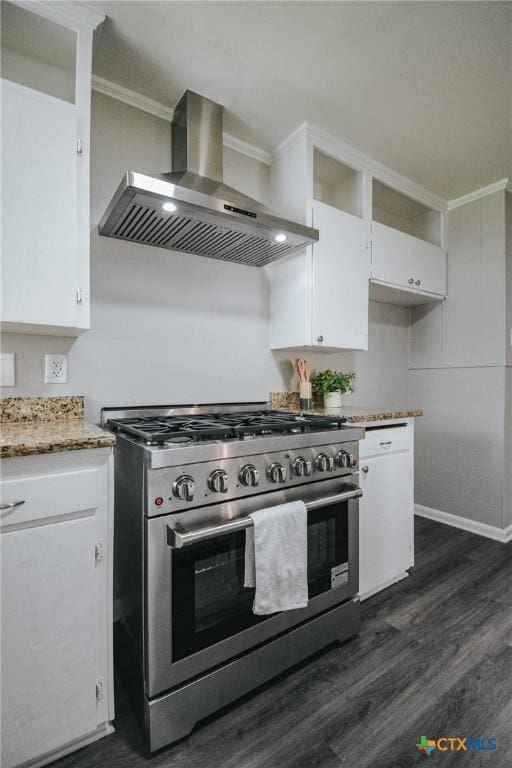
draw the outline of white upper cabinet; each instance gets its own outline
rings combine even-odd
[[[343,349],[368,349],[369,218],[363,216],[366,175],[324,151],[305,133],[277,156],[271,170],[274,206],[284,214],[303,221],[319,230],[319,241],[302,253],[281,260],[267,267],[271,290],[271,348],[317,347],[328,350]]]
[[[441,247],[443,231],[443,213],[428,207],[388,187],[374,179],[372,193],[373,218],[372,231],[370,296],[377,300],[406,305],[425,303],[445,298],[447,290],[446,276],[447,272],[446,251]]]
[[[271,348],[320,348],[333,351],[339,349],[368,350],[368,301],[373,300],[402,305],[422,304],[443,299],[447,293],[447,268],[445,244],[446,202],[314,126],[305,123],[272,152],[271,179],[272,206],[284,215],[318,229],[320,241],[303,252],[277,261],[267,267],[271,293]]]
[[[2,217],[3,288],[2,293],[2,323],[80,327],[87,327],[88,317],[81,317],[84,308],[76,305],[76,290],[82,285],[77,256],[77,129],[75,109],[72,104],[4,80],[2,84],[2,183],[4,191]]]
[[[321,231],[320,240],[313,247],[313,304],[312,308],[313,328],[313,344],[320,346],[366,350],[368,345],[368,225],[364,220],[321,202],[313,201],[313,226]]]
[[[1,95],[2,117],[2,259],[3,265],[1,327],[5,331],[75,335],[90,327],[89,292],[89,165],[90,97],[93,32],[103,18],[90,9],[84,10],[77,4],[29,4],[4,2],[2,6],[2,70]]]

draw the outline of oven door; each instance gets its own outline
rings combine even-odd
[[[358,488],[353,476],[342,480],[330,480],[180,514],[147,520],[147,590],[145,675],[147,695],[153,696],[193,677],[354,596],[358,589]],[[309,600],[307,608],[264,616],[255,616],[252,612],[254,590],[244,588],[245,530],[241,527],[249,512],[302,498],[308,507],[308,582]]]

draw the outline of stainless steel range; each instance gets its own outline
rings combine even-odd
[[[358,571],[358,441],[364,437],[364,429],[347,425],[342,419],[269,411],[264,403],[249,404],[118,409],[103,409],[101,422],[117,433],[115,464],[115,536],[114,549],[115,659],[143,723],[151,752],[187,735],[198,721],[332,642],[346,640],[359,632]],[[301,498],[308,508],[308,580],[309,600],[307,608],[257,617],[252,612],[254,590],[244,588],[245,529],[251,524],[249,513]]]

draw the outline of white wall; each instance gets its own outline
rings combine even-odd
[[[409,373],[409,406],[423,408],[425,416],[417,421],[415,463],[416,503],[502,528],[512,523],[512,512],[509,507],[512,454],[504,450],[511,441],[510,432],[510,382],[510,368],[505,368],[510,352],[510,329],[508,322],[512,294],[507,294],[505,238],[505,192],[501,191],[454,209],[448,213],[448,297],[444,303],[414,308],[411,314],[411,369]]]
[[[317,369],[328,368],[345,371],[356,371],[355,389],[354,393],[344,397],[344,404],[401,409],[407,407],[408,389],[408,360],[409,312],[407,308],[381,303],[369,302],[369,338],[368,351],[350,351],[334,353],[305,353]],[[275,353],[275,357],[280,363],[283,377],[289,389],[298,390],[298,384],[293,374],[290,357],[295,356],[289,351],[282,350]]]
[[[506,305],[506,327],[505,332],[507,344],[507,366],[505,376],[505,441],[503,490],[504,506],[504,525],[512,525],[512,194],[507,192],[505,210],[506,232],[506,294],[507,298]]]
[[[91,213],[92,330],[75,339],[5,333],[1,349],[17,354],[17,387],[3,388],[2,395],[37,394],[85,394],[88,419],[97,421],[101,406],[118,405],[267,400],[269,392],[282,389],[289,383],[289,353],[271,353],[268,338],[269,288],[264,270],[154,248],[97,236],[97,223],[123,173],[129,168],[143,172],[164,171],[171,168],[170,127],[165,121],[94,92],[92,118]],[[370,309],[369,353],[308,354],[314,366],[357,370],[357,389],[352,402],[369,405],[405,407],[407,394],[408,311],[400,308],[374,304]],[[269,172],[266,166],[230,150],[225,150],[225,182],[264,202],[268,194]],[[43,355],[56,352],[69,352],[69,379],[67,385],[43,384]]]
[[[506,527],[503,511],[504,451],[505,368],[483,367],[447,367],[409,371],[409,406],[423,409],[424,416],[415,423],[415,503],[498,527]]]

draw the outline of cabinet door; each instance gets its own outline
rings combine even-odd
[[[405,452],[383,455],[368,459],[361,459],[360,483],[363,494],[359,504],[360,560],[360,580],[359,587],[361,596],[372,594],[399,579],[412,564],[413,505],[410,460],[410,452]]]
[[[411,250],[411,271],[414,275],[415,281],[414,287],[417,289],[445,296],[447,292],[446,277],[446,253],[440,248],[432,244],[416,238],[412,238],[413,242]]]
[[[38,757],[96,729],[96,584],[94,551],[96,531],[95,520],[92,516],[2,532],[2,744],[2,766],[8,768]]]
[[[369,263],[368,246],[369,236],[368,225],[366,221],[328,205],[315,201],[313,207],[313,226],[320,231],[320,240],[313,247],[313,345],[338,348],[367,350],[368,346],[368,293]]]
[[[414,276],[411,271],[411,236],[387,226],[374,222],[372,222],[372,278],[402,286],[409,286],[408,280],[414,280]]]
[[[80,308],[76,303],[76,291],[80,287],[77,250],[77,136],[76,109],[74,105],[3,79],[1,92],[2,102],[2,254],[3,285],[2,290],[2,321],[6,323],[74,327],[80,325]]]
[[[446,295],[446,254],[441,248],[425,241],[376,222],[372,222],[372,278],[378,280],[405,288],[437,294],[442,296]]]

